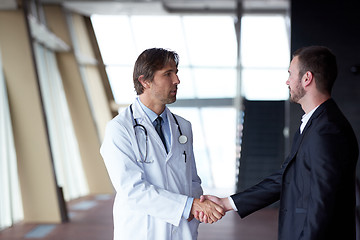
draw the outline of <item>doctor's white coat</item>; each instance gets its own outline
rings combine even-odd
[[[193,151],[193,141],[191,123],[179,116],[176,117],[182,132],[188,139],[187,143],[181,145],[178,140],[180,134],[176,123],[169,109],[165,109],[169,123],[171,135],[171,147],[167,155],[162,142],[149,119],[136,99],[132,105],[133,115],[137,122],[146,128],[149,140],[146,144],[144,132],[139,126],[134,129],[134,121],[129,106],[107,124],[105,136],[100,151],[116,193],[113,211],[114,223],[114,240],[137,240],[186,240],[197,239],[197,230],[199,222],[194,218],[190,223],[182,215],[188,196],[197,198],[202,194],[201,181],[197,173]],[[146,161],[152,163],[142,163],[140,154],[144,154],[147,143],[147,156]],[[138,134],[136,140],[135,130]]]

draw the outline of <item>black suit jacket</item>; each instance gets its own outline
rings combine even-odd
[[[306,125],[302,134],[296,133],[291,152],[279,171],[268,177],[258,184],[242,192],[231,196],[238,210],[239,216],[243,217],[280,199],[278,240],[319,240],[338,239],[351,240],[355,239],[355,191],[356,165],[359,153],[357,140],[351,126],[334,101],[329,99],[317,108]]]

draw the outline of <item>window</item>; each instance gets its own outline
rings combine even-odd
[[[285,83],[288,77],[287,71],[289,64],[290,53],[289,40],[285,16],[277,15],[246,15],[242,18],[241,51],[242,77],[242,92],[245,98],[252,100],[287,100],[289,95],[288,89]]]
[[[199,175],[203,179],[203,187],[228,189],[230,193],[234,190],[236,179],[236,147],[237,115],[235,106],[231,103],[219,108],[215,106],[225,99],[235,100],[237,95],[237,44],[233,16],[217,15],[177,15],[176,14],[157,16],[123,15],[115,16],[105,16],[95,15],[91,17],[116,102],[123,108],[132,102],[136,95],[133,88],[132,76],[133,66],[138,55],[145,49],[155,47],[168,48],[177,52],[180,56],[179,73],[180,82],[178,96],[175,106],[168,105],[171,110],[192,122],[194,137],[194,151]],[[242,24],[242,66],[243,96],[252,99],[287,99],[288,93],[285,83],[287,76],[289,49],[284,16],[248,16],[244,17]],[[270,28],[272,32],[265,32]]]
[[[236,110],[231,104],[224,109],[216,108],[210,105],[200,106],[195,99],[209,99],[220,100],[224,98],[234,98],[236,94],[235,86],[237,77],[236,72],[237,50],[233,16],[193,16],[167,15],[165,16],[93,16],[92,20],[112,88],[117,103],[125,106],[131,103],[136,95],[133,88],[132,76],[133,66],[138,55],[145,49],[155,47],[168,48],[177,52],[180,56],[179,73],[180,82],[177,102],[186,99],[194,100],[191,105],[179,107],[167,106],[174,112],[186,118],[192,122],[194,134],[194,151],[199,174],[205,187],[233,188],[235,184],[235,134]],[[221,117],[226,118],[226,125],[222,128],[217,127]],[[218,172],[220,165],[227,177],[220,177]]]

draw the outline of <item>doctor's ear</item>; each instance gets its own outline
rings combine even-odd
[[[144,75],[140,75],[138,78],[138,80],[144,88],[145,89],[150,87],[150,82],[149,80],[144,78]]]

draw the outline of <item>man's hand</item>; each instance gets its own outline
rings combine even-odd
[[[205,202],[203,201],[209,200],[215,203],[219,206],[226,212],[223,213],[226,213],[228,211],[233,210],[233,209],[227,197],[225,198],[220,198],[215,196],[209,195],[202,195],[200,198],[200,202]],[[195,212],[194,217],[200,221],[201,222],[208,223],[212,223],[211,220],[209,220],[208,216],[203,212]]]
[[[206,217],[208,223],[212,223],[217,221],[223,217],[225,213],[223,208],[221,207],[217,204],[209,200],[203,199],[201,202],[200,199],[194,199],[193,204],[191,210],[191,214],[194,216],[199,216],[198,212],[202,212]],[[196,219],[200,220],[199,218]]]

